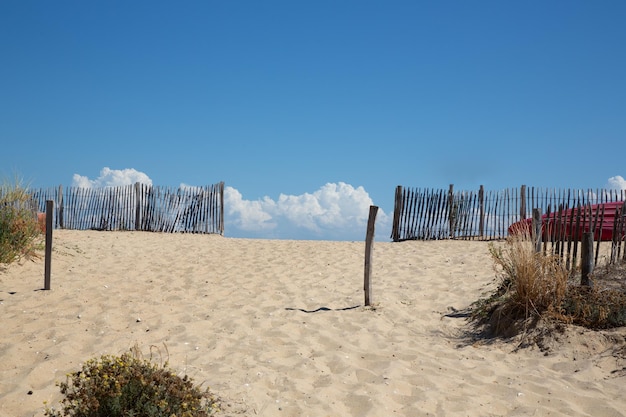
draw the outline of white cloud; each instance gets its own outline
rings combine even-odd
[[[228,217],[226,221],[226,235],[230,234],[228,228],[233,227],[244,232],[260,232],[275,229],[276,223],[272,221],[272,216],[267,212],[272,210],[273,202],[268,198],[258,201],[254,201],[244,200],[240,192],[234,188],[226,186],[224,192],[225,215]]]
[[[104,167],[100,172],[100,176],[98,178],[91,180],[86,176],[82,176],[74,173],[72,185],[76,187],[90,188],[93,187],[120,186],[132,184],[139,182],[148,185],[152,185],[152,180],[144,173],[131,168],[120,170],[113,170],[108,167]]]
[[[609,189],[622,190],[626,189],[626,181],[623,177],[618,175],[619,176],[615,176],[608,179],[607,188]]]
[[[327,183],[315,192],[298,195],[289,195],[281,194],[276,201],[268,197],[255,201],[245,200],[237,190],[231,187],[225,188],[226,235],[241,237],[258,237],[300,239],[358,240],[365,238],[370,206],[373,202],[363,187],[355,188],[348,183]],[[380,230],[376,234],[378,239],[388,239],[391,227],[389,218],[380,208],[377,217],[377,226]]]

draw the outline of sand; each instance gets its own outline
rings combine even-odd
[[[212,235],[196,235],[55,230],[51,290],[43,292],[44,259],[22,262],[0,270],[0,413],[2,417],[43,416],[44,402],[59,403],[61,396],[55,382],[63,381],[67,373],[77,370],[85,360],[104,354],[121,354],[137,343],[147,355],[153,345],[166,355],[172,368],[207,386],[224,401],[224,415],[269,416],[571,416],[626,416],[626,331],[621,329],[596,333],[569,326],[557,341],[517,349],[522,339],[490,340],[476,337],[464,313],[471,303],[496,287],[487,242],[440,241],[391,243],[375,242],[373,257],[372,296],[374,308],[363,307],[364,242],[293,241],[236,239]]]

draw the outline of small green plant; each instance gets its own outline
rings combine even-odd
[[[42,247],[42,232],[37,220],[36,205],[32,196],[18,179],[13,185],[5,181],[0,187],[0,264],[9,264],[23,257],[36,257],[36,251]]]
[[[104,355],[99,358],[89,360],[83,365],[82,370],[69,374],[65,382],[59,384],[61,393],[65,396],[62,402],[62,409],[46,408],[45,416],[50,417],[70,416],[75,417],[204,417],[214,414],[219,408],[217,399],[209,392],[208,388],[203,390],[195,386],[192,380],[185,375],[181,378],[169,369],[167,362],[160,365],[156,364],[150,359],[144,359],[136,345],[128,352],[119,356]]]

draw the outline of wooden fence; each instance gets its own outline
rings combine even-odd
[[[395,197],[394,216],[391,237],[393,241],[414,240],[449,239],[493,240],[507,238],[510,224],[532,217],[532,210],[537,209],[548,216],[548,223],[552,225],[549,233],[544,234],[544,249],[557,253],[570,265],[576,265],[578,234],[566,233],[567,215],[582,217],[582,221],[595,225],[602,221],[603,212],[597,211],[592,219],[590,205],[626,200],[626,190],[572,190],[544,189],[524,186],[497,191],[485,191],[482,185],[478,191],[455,191],[452,184],[448,189],[426,189],[397,187]],[[626,260],[626,247],[624,249],[625,223],[623,206],[616,214],[610,253],[610,263],[615,262],[619,259]],[[600,249],[599,238],[595,250],[596,262]],[[570,220],[570,226],[574,223]]]
[[[491,240],[506,238],[509,226],[517,221],[532,217],[532,208],[539,208],[544,213],[557,211],[558,207],[574,207],[616,201],[624,201],[626,197],[626,190],[566,190],[544,189],[524,186],[496,191],[486,191],[482,185],[477,191],[455,191],[452,184],[448,189],[423,189],[398,186],[395,193],[394,216],[391,237],[393,241],[412,240],[451,239],[468,239]]]
[[[163,232],[206,233],[224,234],[224,182],[202,187],[171,188],[154,186],[137,183],[133,185],[97,188],[63,187],[31,190],[40,211],[45,211],[46,200],[54,200],[54,217],[53,224],[55,228],[82,230],[129,230]]]

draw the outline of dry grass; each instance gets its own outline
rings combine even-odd
[[[546,315],[557,316],[561,314],[561,306],[566,294],[568,271],[559,261],[556,257],[535,252],[528,232],[521,232],[508,238],[504,246],[490,245],[490,251],[499,284],[497,291],[490,297],[479,301],[475,303],[474,316],[484,323],[488,323],[491,331],[495,335],[512,335],[518,332],[521,324],[528,323],[528,319],[535,319]]]
[[[599,329],[626,326],[626,266],[618,266],[598,268],[593,277],[594,287],[583,287],[574,282],[568,281],[570,272],[557,256],[536,252],[528,231],[522,231],[509,237],[504,245],[498,246],[491,244],[490,249],[498,282],[497,290],[487,298],[480,299],[473,304],[473,319],[486,326],[487,332],[494,336],[508,337],[513,336],[545,319],[576,324],[593,329]]]
[[[25,257],[37,257],[37,251],[42,247],[42,235],[36,214],[36,205],[26,187],[22,186],[18,179],[14,183],[4,182],[0,187],[0,264],[8,264]]]
[[[570,318],[573,323],[592,329],[602,329],[626,326],[626,263],[619,263],[612,265],[607,265],[597,268],[592,275],[593,287],[585,287],[577,285],[569,285],[563,306],[565,315]]]

